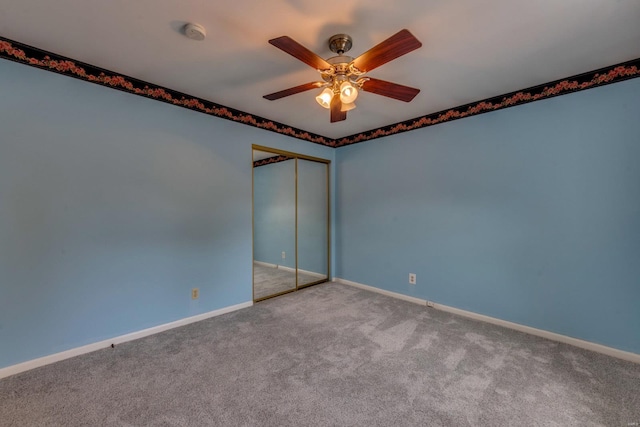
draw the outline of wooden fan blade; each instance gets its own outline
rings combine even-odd
[[[277,38],[269,40],[269,43],[276,47],[293,56],[301,61],[318,70],[327,70],[333,67],[326,61],[311,51],[294,40],[287,36],[282,36]]]
[[[404,29],[375,46],[352,61],[352,64],[359,70],[363,72],[368,72],[380,66],[412,51],[422,46],[422,42],[418,41],[408,30]]]
[[[342,103],[340,99],[340,94],[335,94],[331,101],[330,108],[331,113],[330,122],[332,123],[345,120],[347,116],[346,111],[342,111]]]
[[[326,83],[320,82],[313,82],[293,87],[284,90],[266,95],[263,96],[263,98],[273,101],[278,99],[306,91],[323,86]]]
[[[420,91],[420,89],[410,87],[378,79],[370,78],[362,84],[362,90],[406,102],[411,102]]]

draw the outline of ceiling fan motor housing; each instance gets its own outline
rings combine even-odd
[[[339,55],[326,59],[327,62],[332,65],[332,69],[327,72],[324,72],[321,74],[323,79],[328,82],[333,80],[334,76],[339,75],[349,75],[349,64],[353,61],[352,57],[344,55]]]

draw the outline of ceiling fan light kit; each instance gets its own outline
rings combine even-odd
[[[330,122],[346,120],[346,112],[353,109],[360,90],[366,91],[406,102],[410,102],[421,90],[365,76],[364,74],[378,67],[423,46],[408,30],[404,29],[375,46],[355,59],[344,54],[352,48],[352,38],[345,34],[338,34],[331,37],[328,42],[330,50],[338,55],[325,60],[287,36],[284,36],[269,40],[269,43],[316,69],[321,75],[323,82],[314,82],[301,85],[263,96],[271,101],[315,88],[324,88],[320,94],[315,98],[319,105],[331,110]]]

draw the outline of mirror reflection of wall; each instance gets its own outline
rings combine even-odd
[[[327,165],[313,161],[298,158],[298,223],[298,287],[327,278],[328,248],[327,230],[328,224],[328,211],[327,207],[328,199]]]
[[[296,193],[295,182],[295,159],[289,157],[254,150],[254,299],[259,299],[296,288],[295,227],[295,197]]]
[[[329,222],[328,161],[298,155],[260,147],[253,150],[253,196],[254,300],[259,300],[292,291],[302,287],[327,281],[329,270]]]

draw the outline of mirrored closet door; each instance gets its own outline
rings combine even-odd
[[[298,196],[297,223],[297,262],[297,286],[301,287],[328,279],[328,240],[327,235],[329,219],[328,212],[328,197],[327,164],[298,158],[297,163]]]
[[[327,281],[329,276],[329,202],[328,161],[254,145],[253,154],[253,300],[257,301],[290,292],[300,288]]]

